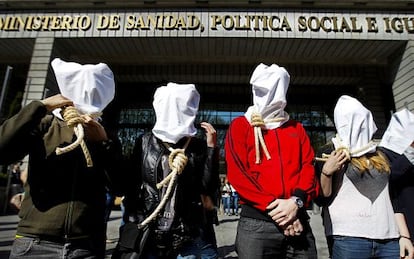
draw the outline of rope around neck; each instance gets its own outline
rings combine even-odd
[[[62,148],[57,147],[55,151],[57,155],[63,154],[73,150],[80,145],[87,163],[87,167],[93,167],[93,162],[89,151],[84,140],[84,129],[82,125],[83,121],[78,112],[74,106],[66,106],[62,111],[62,115],[68,126],[68,127],[72,127],[77,138],[74,142],[67,146]]]
[[[349,161],[351,160],[351,156],[348,148],[346,147],[340,147],[334,150],[336,151],[340,151],[344,152],[346,156],[348,161]],[[321,157],[315,157],[315,160],[318,161],[326,162],[331,155],[330,154],[322,153]]]
[[[262,134],[262,129],[265,125],[266,122],[280,122],[286,119],[283,117],[275,118],[267,120],[263,120],[261,114],[256,112],[253,112],[251,116],[251,124],[254,128],[255,148],[256,155],[256,159],[255,163],[259,165],[261,161],[260,158],[260,146],[261,146],[264,152],[267,159],[268,160],[272,159],[268,150]]]
[[[364,146],[358,149],[352,150],[352,151],[347,147],[344,145],[343,144],[338,134],[336,134],[336,138],[340,143],[340,147],[334,150],[336,151],[340,151],[345,152],[347,159],[348,160],[350,161],[352,157],[352,155],[356,154],[370,147],[375,144],[375,142],[371,140]],[[315,157],[315,160],[318,161],[326,162],[330,156],[330,154],[328,154],[322,153],[322,157],[321,158],[317,157]]]
[[[157,189],[161,189],[163,187],[168,186],[165,194],[161,201],[151,214],[143,221],[138,225],[139,228],[143,228],[157,217],[161,211],[165,206],[167,202],[170,198],[172,192],[176,185],[175,185],[177,177],[181,174],[185,167],[188,161],[188,157],[185,154],[185,150],[188,146],[192,137],[188,137],[187,141],[182,149],[174,149],[168,144],[164,142],[165,147],[171,152],[168,160],[170,169],[172,170],[170,174],[166,177],[159,183],[156,185]]]

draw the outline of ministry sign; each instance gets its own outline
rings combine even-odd
[[[52,13],[42,14],[14,14],[6,13],[0,14],[0,28],[1,36],[11,32],[18,32],[13,35],[18,37],[19,33],[32,32],[74,32],[89,33],[93,36],[100,36],[103,31],[113,32],[115,36],[167,36],[248,37],[261,37],[336,38],[356,38],[401,39],[412,39],[414,34],[414,15],[400,14],[368,13],[364,14],[342,13],[300,12],[247,12],[243,13],[215,12],[152,12],[118,13],[74,13],[56,14]]]

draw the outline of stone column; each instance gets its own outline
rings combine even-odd
[[[24,106],[34,100],[39,100],[43,98],[44,94],[47,75],[50,62],[50,57],[52,52],[54,41],[54,37],[48,34],[43,36],[40,32],[39,35],[35,40],[33,51],[27,78],[24,96],[22,101],[22,105]]]
[[[414,41],[408,41],[403,55],[392,87],[396,111],[398,111],[405,107],[413,111],[414,109]]]

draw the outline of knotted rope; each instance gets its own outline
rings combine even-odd
[[[260,157],[260,146],[261,146],[264,152],[267,159],[268,160],[272,159],[271,158],[271,157],[263,137],[262,130],[265,126],[265,123],[270,122],[280,122],[286,119],[284,118],[286,117],[281,117],[265,120],[263,120],[261,114],[256,112],[257,113],[253,112],[251,116],[251,124],[254,128],[255,145],[256,159],[255,163],[258,164],[261,162]]]
[[[347,160],[351,160],[351,151],[350,153],[349,148],[342,146],[344,147],[340,147],[334,150],[336,151],[340,151],[344,152],[347,158]],[[330,156],[330,154],[322,153],[321,157],[315,157],[315,160],[318,161],[326,162]]]
[[[164,178],[161,182],[156,185],[157,189],[161,189],[163,187],[168,186],[164,196],[161,201],[151,214],[143,221],[138,225],[139,229],[144,227],[158,216],[158,215],[165,206],[170,197],[171,194],[176,185],[175,185],[177,177],[181,174],[185,167],[188,161],[188,157],[185,154],[185,150],[188,146],[191,139],[190,136],[182,149],[174,149],[166,143],[163,143],[170,152],[171,152],[168,159],[169,166],[172,171],[168,176]]]
[[[83,119],[78,112],[74,106],[68,106],[62,109],[62,113],[63,119],[67,122],[68,127],[72,127],[77,138],[74,142],[67,146],[62,148],[57,147],[55,151],[57,155],[63,154],[73,150],[80,145],[86,160],[88,168],[93,166],[93,162],[89,151],[84,140],[84,129],[82,125]]]
[[[335,139],[339,142],[340,146],[341,147],[336,148],[335,151],[340,151],[345,152],[347,159],[348,160],[350,161],[353,155],[357,154],[362,151],[368,149],[374,145],[375,145],[375,142],[371,140],[365,146],[361,146],[363,147],[351,151],[350,149],[343,144],[338,134],[336,134],[336,138]],[[322,153],[321,157],[315,157],[315,160],[318,161],[326,162],[330,156],[330,154]]]

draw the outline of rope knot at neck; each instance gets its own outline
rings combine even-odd
[[[74,142],[67,146],[62,148],[57,147],[55,151],[57,155],[63,154],[73,150],[80,145],[81,147],[87,163],[87,167],[93,167],[93,162],[89,151],[84,140],[84,129],[82,125],[84,121],[74,106],[68,106],[62,109],[62,115],[69,128],[73,128],[75,134],[77,138]]]
[[[172,149],[170,154],[169,157],[169,161],[168,159],[170,169],[172,170],[176,170],[177,174],[180,175],[184,169],[188,161],[188,157],[185,154],[185,149]]]
[[[254,111],[251,116],[251,124],[254,128],[255,146],[256,158],[255,163],[258,164],[260,163],[260,145],[265,153],[267,159],[270,160],[271,158],[270,154],[265,143],[262,133],[262,127],[266,126],[265,125],[265,123],[260,113],[255,113]]]
[[[264,127],[265,125],[265,123],[260,113],[252,113],[251,116],[251,125],[254,127]]]
[[[371,140],[365,145],[357,149],[354,149],[352,150],[348,147],[344,145],[338,134],[337,134],[335,138],[338,143],[339,147],[335,149],[335,151],[344,152],[346,156],[348,161],[350,161],[352,158],[354,156],[362,151],[363,151],[367,150],[376,145],[374,141],[372,140]],[[314,159],[317,161],[321,161],[326,162],[327,160],[330,156],[330,154],[327,154],[323,153],[321,158],[317,157]]]
[[[344,152],[347,158],[347,161],[351,161],[351,153],[348,147],[342,146],[344,147],[340,147],[334,150],[337,152]],[[331,155],[329,154],[323,153],[322,152],[321,157],[315,157],[316,162],[317,161],[326,162]]]
[[[63,118],[66,122],[69,128],[70,127],[75,127],[76,125],[84,122],[82,118],[75,107],[73,106],[66,106],[68,107],[63,108],[62,113]]]
[[[338,152],[344,152],[347,158],[347,160],[349,160],[350,162],[351,158],[351,153],[349,149],[350,148],[348,148],[344,146],[342,147],[340,147],[335,150]]]

